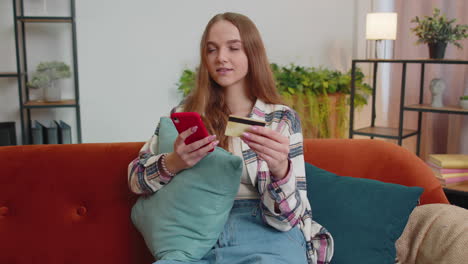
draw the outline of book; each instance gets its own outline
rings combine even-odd
[[[441,178],[436,176],[436,177],[442,184],[446,184],[460,182],[468,181],[468,175],[464,176],[463,176],[448,178]]]
[[[450,169],[464,169],[468,168],[468,155],[466,154],[432,154],[428,156],[428,161],[438,166],[438,167]]]
[[[450,178],[463,177],[468,176],[468,173],[452,173],[450,174],[440,174],[436,175],[437,177],[444,178]]]
[[[44,140],[46,144],[58,144],[58,128],[56,122],[52,121],[49,121],[47,125],[43,127],[45,127]]]
[[[0,146],[5,146],[16,145],[16,133],[15,122],[0,122]]]
[[[437,170],[433,168],[431,168],[433,172],[436,177],[445,178],[450,178],[457,177],[468,176],[468,172],[452,173],[441,173]]]
[[[429,161],[426,161],[427,165],[433,169],[438,171],[438,172],[443,174],[448,173],[468,173],[468,168],[462,169],[454,169],[442,168],[436,165]]]
[[[68,124],[61,120],[59,122],[55,121],[56,124],[58,128],[58,143],[61,144],[71,144],[72,137],[71,136],[71,128]]]
[[[468,192],[468,181],[463,182],[453,183],[452,183],[444,185],[444,188],[448,188],[452,190],[455,190],[464,192]]]
[[[45,127],[39,121],[35,120],[33,125],[31,129],[31,143],[34,144],[45,144],[44,139],[44,135]]]
[[[437,177],[437,178],[441,183],[443,185],[455,183],[457,183],[461,182],[468,181],[468,175],[466,176],[457,177],[447,178],[441,178]]]

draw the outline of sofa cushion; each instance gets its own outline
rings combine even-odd
[[[334,256],[331,264],[364,263],[394,263],[396,255],[395,243],[401,234],[408,220],[410,213],[417,204],[423,189],[419,187],[410,187],[367,179],[340,176],[306,163],[307,190],[312,209],[312,213],[314,220],[320,223],[332,233],[335,244]]]
[[[216,242],[223,229],[238,190],[243,166],[241,158],[230,153],[220,148],[216,148],[213,152],[209,154],[193,167],[177,174],[167,185],[154,194],[147,197],[140,197],[132,209],[132,221],[142,234],[149,249],[157,259],[163,259],[183,261],[191,261],[200,259],[209,251]],[[160,121],[159,130],[159,144],[158,148],[160,153],[172,152],[174,142],[178,134],[170,119],[163,116]]]

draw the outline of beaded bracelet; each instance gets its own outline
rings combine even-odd
[[[161,155],[161,161],[162,169],[166,175],[171,176],[169,177],[173,177],[177,174],[176,173],[172,173],[167,169],[165,161],[167,154],[168,153]]]

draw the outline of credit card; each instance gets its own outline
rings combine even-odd
[[[255,125],[264,127],[266,124],[266,122],[253,119],[249,118],[231,115],[230,114],[225,132],[225,136],[239,137],[251,126]]]

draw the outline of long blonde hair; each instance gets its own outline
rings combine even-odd
[[[281,98],[276,88],[274,79],[262,40],[259,32],[254,23],[247,17],[240,14],[227,12],[215,15],[208,23],[202,36],[200,47],[200,52],[201,60],[198,68],[196,86],[188,96],[184,103],[184,111],[191,112],[197,112],[201,114],[208,129],[211,134],[216,134],[219,141],[219,146],[225,149],[228,149],[228,139],[224,134],[230,112],[227,106],[224,91],[209,75],[207,63],[207,40],[210,29],[216,22],[224,20],[233,24],[239,31],[244,50],[248,59],[248,72],[246,76],[246,81],[248,88],[248,96],[254,103],[257,98],[267,103],[275,104],[282,103]]]

